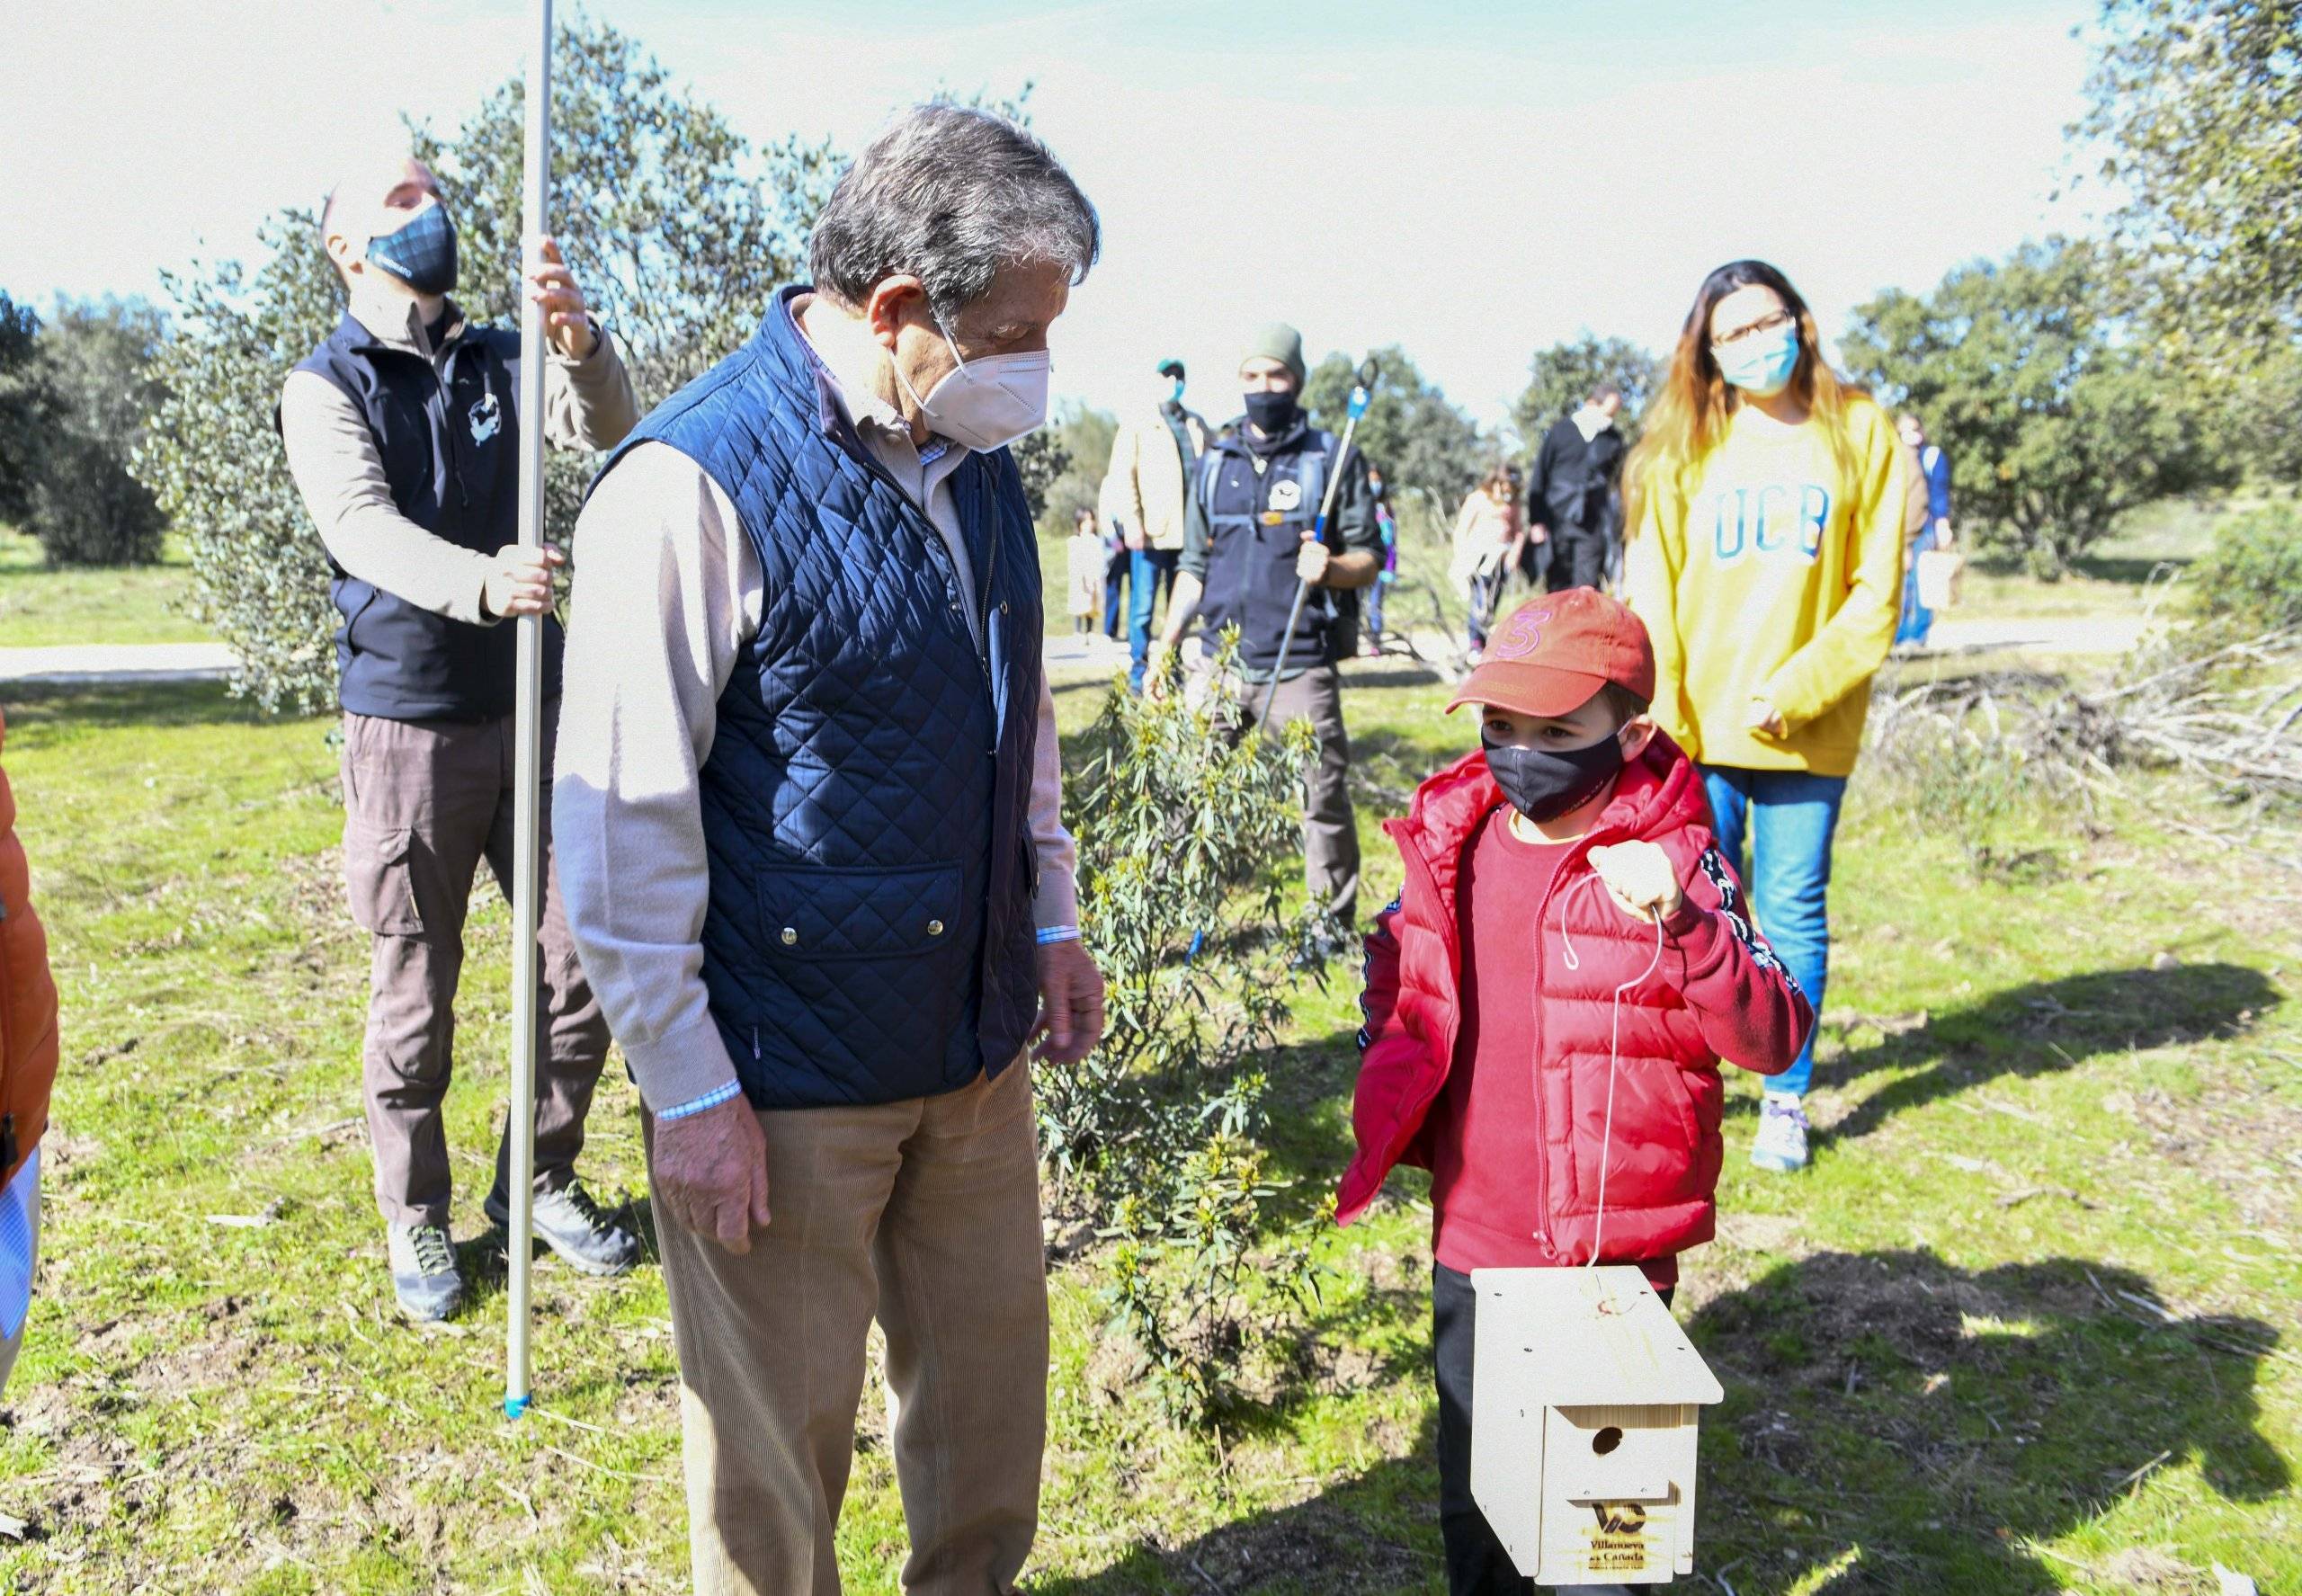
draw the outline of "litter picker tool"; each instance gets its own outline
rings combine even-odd
[[[542,884],[540,852],[542,616],[523,614],[515,622],[514,814],[510,1066],[513,1090],[510,1114],[507,1328],[504,1413],[516,1420],[531,1402],[530,1341],[536,1086],[539,907]],[[530,0],[530,52],[526,75],[522,224],[523,260],[536,255],[548,231],[552,0]],[[539,549],[545,541],[543,492],[545,317],[543,306],[522,292],[518,542],[522,548]]]
[[[1371,356],[1361,363],[1349,400],[1344,428],[1316,515],[1314,531],[1314,540],[1324,542],[1332,509],[1349,459],[1357,425],[1368,410],[1379,370]],[[1300,581],[1292,602],[1281,645],[1258,725],[1267,722],[1310,589],[1310,583]]]

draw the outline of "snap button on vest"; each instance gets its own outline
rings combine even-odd
[[[796,928],[788,926],[781,929],[781,941],[786,947],[796,945],[799,941],[799,934]]]
[[[927,923],[926,932],[931,938],[942,936],[945,928],[943,923],[939,919],[931,919]]]

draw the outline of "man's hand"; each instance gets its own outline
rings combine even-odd
[[[524,263],[527,299],[542,306],[545,333],[568,359],[580,361],[590,355],[597,342],[584,295],[571,271],[565,265],[557,240],[546,236]]]
[[[1781,737],[1787,734],[1787,726],[1778,709],[1766,698],[1753,696],[1750,701],[1746,722],[1747,727],[1768,736]]]
[[[1314,587],[1322,585],[1327,575],[1333,556],[1324,543],[1319,541],[1314,530],[1307,529],[1302,532],[1302,547],[1299,552],[1296,568],[1300,582]]]
[[[770,1214],[764,1138],[754,1110],[739,1096],[691,1115],[655,1123],[651,1167],[652,1190],[660,1211],[694,1234],[716,1242],[732,1254],[742,1255],[750,1250],[752,1231],[768,1227]]]
[[[565,554],[552,544],[535,548],[514,544],[500,549],[484,586],[483,603],[489,615],[498,618],[548,614],[556,602],[551,573],[565,564]]]
[[[1145,692],[1152,703],[1163,703],[1173,686],[1173,670],[1176,650],[1174,645],[1163,638],[1153,642],[1146,654]]]
[[[1100,1040],[1104,1028],[1104,980],[1098,967],[1077,940],[1039,945],[1038,951],[1038,970],[1042,1008],[1034,1039],[1044,1039],[1037,1049],[1037,1057],[1045,1062],[1068,1065],[1084,1058]]]
[[[1656,919],[1667,920],[1681,905],[1684,896],[1668,856],[1656,845],[1641,840],[1616,845],[1593,847],[1588,854],[1592,864],[1616,905],[1628,916],[1643,923]]]

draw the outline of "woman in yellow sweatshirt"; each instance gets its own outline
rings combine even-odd
[[[1703,769],[1721,851],[1735,862],[1750,837],[1752,898],[1770,941],[1820,1012],[1829,962],[1826,900],[1833,839],[1847,779],[1858,756],[1872,675],[1887,656],[1899,620],[1906,461],[1890,417],[1865,394],[1841,381],[1825,361],[1811,311],[1782,272],[1759,261],[1735,261],[1707,277],[1681,332],[1669,374],[1627,467],[1631,537],[1626,557],[1626,597],[1650,630],[1658,670],[1654,716]],[[1791,1070],[1770,1082],[1752,1160],[1764,1168],[1796,1171],[1807,1163],[1807,1123],[1800,1105],[1813,1066],[1812,1036]]]

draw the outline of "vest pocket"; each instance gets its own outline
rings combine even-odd
[[[958,945],[962,871],[956,864],[910,869],[781,867],[760,873],[760,903],[768,954],[776,960],[805,962],[892,959],[935,955]]]
[[[754,1027],[754,1056],[774,1079],[792,1072],[799,1101],[816,1101],[806,1078],[830,1084],[825,1101],[889,1101],[935,1090],[974,988],[972,961],[980,924],[961,922],[962,871],[958,865],[906,869],[772,867],[759,875],[757,948],[762,958],[756,980],[738,983],[740,997],[714,1006]]]

